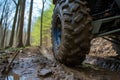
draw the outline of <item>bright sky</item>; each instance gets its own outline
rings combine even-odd
[[[34,23],[37,18],[41,15],[42,4],[42,0],[34,0],[33,8],[33,12],[32,17],[33,21],[32,19],[33,23]],[[49,4],[49,0],[46,0],[45,9],[49,7],[48,4]],[[27,26],[28,16],[25,16],[25,26]],[[28,9],[25,10],[27,10],[25,14],[25,15],[29,15],[29,10],[28,12],[29,8],[29,6],[28,4]],[[28,3],[29,5],[31,0],[27,0],[27,5]]]
[[[34,0],[33,10],[33,14],[35,14],[35,16],[40,16],[40,11],[42,8],[42,0]],[[49,0],[46,0],[45,9],[48,8]],[[27,0],[28,2],[26,3],[29,3],[29,5],[31,0]]]
[[[33,14],[35,13],[36,15],[37,16],[41,15],[38,13],[40,13],[40,9],[42,9],[42,0],[34,0],[33,11],[34,9]],[[38,14],[36,14],[36,13],[37,13]]]
[[[37,17],[40,16],[40,11],[42,8],[42,0],[34,0],[33,9],[33,16]],[[27,7],[26,11],[27,9],[26,14],[29,14],[29,10],[28,12],[29,8],[30,5],[27,5],[28,9]],[[25,0],[27,1],[26,4],[30,4],[30,1],[32,0]]]

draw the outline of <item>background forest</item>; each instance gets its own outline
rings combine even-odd
[[[34,45],[35,46],[51,46],[50,35],[51,21],[52,17],[53,9],[52,1],[50,0],[0,0],[0,48],[15,47],[19,47],[30,46]]]

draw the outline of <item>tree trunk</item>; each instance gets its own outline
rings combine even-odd
[[[43,19],[44,9],[44,5],[46,1],[47,0],[42,0],[43,5],[42,8],[41,17],[41,21],[40,34],[40,46],[42,46],[42,31],[43,23]]]
[[[19,3],[19,8],[17,18],[17,23],[15,31],[16,30],[15,32],[14,41],[13,45],[14,43],[15,45],[18,44],[18,40],[19,30],[21,18],[20,11],[21,13],[21,8],[20,4],[22,3]],[[20,0],[20,2],[21,2],[21,1]]]
[[[27,36],[26,46],[30,46],[30,38],[31,26],[32,14],[33,4],[33,0],[31,0],[30,8],[29,17],[28,27]]]
[[[17,47],[23,47],[24,46],[23,43],[23,39],[22,41],[23,37],[23,32],[24,20],[24,16],[25,8],[25,4],[26,0],[21,0],[21,13],[20,11],[21,15],[20,13],[21,17],[20,24],[19,29],[20,27],[18,37],[18,43]]]
[[[18,18],[16,31],[16,37],[18,37],[20,24],[21,18],[20,11],[21,13],[21,6],[18,7],[20,7],[18,13]],[[19,2],[19,4],[20,4],[20,3]]]
[[[0,27],[0,42],[2,40],[3,32],[4,31],[3,27]],[[1,48],[1,44],[0,46]]]
[[[3,36],[1,42],[1,47],[4,48],[5,47],[4,42],[5,42],[5,38],[7,27],[5,27]]]
[[[13,22],[11,35],[9,45],[9,47],[12,47],[13,46],[14,38],[15,30],[17,19],[18,12],[19,6],[19,1],[21,0],[19,0],[17,5],[16,6],[16,12],[14,17],[14,21]]]
[[[3,15],[5,11],[5,7],[7,2],[7,0],[5,0],[5,4],[4,4],[2,13],[0,21],[0,27],[2,27],[3,17],[5,15]]]

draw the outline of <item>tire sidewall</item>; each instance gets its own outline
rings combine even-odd
[[[59,18],[62,24],[61,25],[62,25],[62,27],[63,27],[63,23],[65,22],[63,21],[62,14],[61,14],[61,9],[59,4],[55,5],[55,8],[54,7],[53,20],[52,20],[52,32],[54,32],[54,29],[56,26],[57,17],[59,17]],[[52,43],[53,43],[52,49],[53,49],[53,52],[55,57],[55,54],[57,54],[59,52],[59,50],[56,50],[56,44],[54,39],[54,33],[52,33],[52,38],[53,38]],[[63,32],[63,28],[62,28],[62,32]],[[62,39],[61,39],[62,40]],[[61,42],[62,42],[62,41]]]

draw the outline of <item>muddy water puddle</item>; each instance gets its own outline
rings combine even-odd
[[[67,67],[63,65],[61,65],[57,67],[55,67],[55,71],[56,69],[55,73],[53,70],[52,72],[54,73],[51,76],[47,77],[38,77],[37,73],[34,71],[36,71],[38,70],[34,68],[36,67],[33,67],[29,68],[24,71],[22,69],[16,70],[18,69],[13,69],[15,70],[11,71],[15,73],[11,73],[4,79],[7,80],[120,80],[120,73],[106,70],[99,68],[98,68],[95,66],[88,64],[83,64],[82,66],[71,68]],[[52,70],[51,67],[48,68]]]
[[[112,71],[104,69],[99,68],[93,65],[92,63],[96,63],[94,62],[98,60],[96,59],[91,58],[86,61],[91,61],[87,63],[87,62],[82,65],[81,66],[72,68],[68,67],[65,66],[60,64],[53,59],[49,53],[50,56],[49,57],[46,53],[46,55],[44,53],[44,56],[40,54],[34,53],[34,54],[29,52],[25,52],[23,55],[23,53],[18,56],[14,62],[15,64],[11,72],[8,76],[4,77],[4,79],[0,79],[1,80],[120,80],[120,73],[116,72],[117,71]],[[49,58],[47,60],[46,56]],[[108,61],[106,62],[110,62],[112,61]],[[101,61],[100,59],[99,61]],[[102,62],[101,64],[103,64]],[[107,63],[106,65],[108,65]],[[39,76],[38,74],[39,72]],[[91,64],[88,64],[89,63]]]
[[[60,77],[56,79],[54,78],[51,77],[53,76],[49,76],[49,78],[41,78],[36,75],[38,74],[30,75],[32,74],[23,75],[19,74],[21,75],[13,73],[12,73],[4,79],[7,80],[120,80],[120,74],[115,72],[103,70],[104,69],[97,70],[96,68],[95,70],[91,68],[85,67],[76,68],[72,68],[64,67],[64,69],[65,73],[62,73],[62,75],[66,75],[67,73],[71,74],[64,77],[67,77],[63,79]],[[58,77],[57,76],[61,75],[61,73],[57,75],[54,76]]]
[[[18,75],[19,74],[12,74],[8,76],[7,75],[6,80],[26,80],[26,77]]]
[[[46,69],[45,67],[47,67],[48,67],[49,71],[50,69],[52,73],[49,77],[39,77],[37,73],[39,69],[40,71],[40,69],[36,67],[40,66],[43,66],[43,64],[42,65],[38,65],[35,60],[31,58],[30,59],[28,58],[22,58],[24,59],[20,58],[23,59],[19,61],[21,62],[17,65],[15,67],[12,71],[14,73],[11,73],[8,77],[7,75],[6,80],[120,80],[120,73],[112,71],[111,71],[104,69],[99,68],[96,66],[94,66],[90,64],[86,64],[86,63],[79,67],[70,68],[63,65],[55,64],[57,65],[56,67],[52,66],[49,66],[52,64],[50,63],[51,64],[47,63],[51,60],[46,60],[46,62],[45,66],[44,68],[41,69]],[[35,61],[35,63],[33,62]],[[42,63],[44,62],[40,62]]]
[[[7,75],[5,79],[2,80],[41,80],[39,77],[38,79],[37,72],[39,64],[37,57],[33,56],[31,57],[21,57],[15,60],[14,62],[14,66],[11,72],[8,76]]]
[[[14,73],[10,75],[5,78],[5,80],[40,80],[42,79],[38,78],[27,76],[21,76],[17,74]]]
[[[75,73],[73,75],[77,76],[79,78],[75,80],[120,80],[120,73],[107,70],[100,68],[97,67],[89,64],[83,64],[83,65],[79,67],[71,68],[65,67],[65,70],[69,71],[67,72]]]

